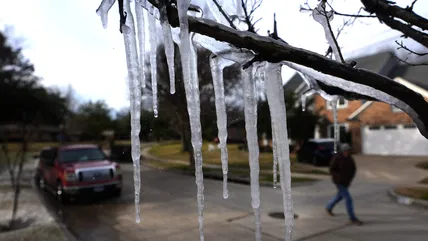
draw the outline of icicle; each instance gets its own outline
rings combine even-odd
[[[169,24],[168,19],[166,6],[167,5],[163,4],[159,11],[160,13],[160,21],[162,28],[163,34],[163,38],[165,50],[165,55],[166,55],[169,74],[170,82],[170,93],[173,94],[175,93],[175,77],[174,56],[174,45],[171,28]]]
[[[130,101],[131,123],[131,138],[132,144],[131,149],[134,168],[134,178],[135,200],[136,218],[136,222],[140,223],[140,208],[139,204],[140,200],[140,155],[141,157],[140,148],[140,142],[139,135],[141,127],[140,125],[141,105],[141,84],[139,78],[139,67],[137,49],[137,45],[133,15],[130,8],[130,0],[124,0],[124,11],[127,12],[126,25],[130,30],[130,33],[123,33],[125,45],[128,73],[129,83]]]
[[[328,43],[332,49],[336,60],[341,61],[340,53],[338,47],[334,38],[335,38],[332,31],[329,26],[329,22],[333,20],[334,16],[334,12],[332,11],[325,11],[325,2],[321,1],[318,5],[313,11],[313,17],[315,21],[321,24],[324,30],[326,39],[327,39]]]
[[[145,28],[144,17],[144,13],[143,9],[138,1],[135,1],[135,12],[137,21],[137,25],[138,33],[137,32],[138,39],[139,49],[138,47],[139,53],[139,61],[140,73],[139,71],[142,88],[146,88],[145,77],[145,73],[144,69],[145,65]]]
[[[273,137],[275,138],[277,155],[278,159],[280,174],[280,181],[283,198],[283,204],[285,220],[285,241],[291,241],[291,237],[294,224],[294,219],[293,206],[291,192],[291,174],[290,169],[289,146],[286,117],[286,112],[282,80],[280,72],[281,70],[281,65],[277,64],[270,64],[270,62],[266,68],[267,81],[265,81],[267,97],[272,121],[272,128],[274,132]]]
[[[151,75],[152,91],[153,107],[154,117],[157,118],[158,116],[158,111],[157,84],[157,35],[156,20],[153,16],[149,14],[148,16],[149,24],[150,47],[150,59]]]
[[[112,6],[114,5],[115,1],[116,0],[103,0],[100,5],[96,11],[97,15],[99,15],[101,19],[102,23],[104,29],[106,29],[108,24],[108,13]]]
[[[197,64],[195,56],[192,52],[192,48],[189,35],[189,28],[188,24],[187,11],[190,5],[190,0],[177,0],[177,6],[179,18],[180,30],[180,47],[179,45],[183,72],[183,77],[185,88],[191,131],[191,140],[194,152],[195,166],[195,171],[197,190],[198,216],[200,240],[204,241],[204,230],[203,226],[204,222],[203,214],[204,204],[204,196],[203,189],[204,191],[202,164],[203,163],[202,152],[202,142],[200,116],[200,104],[198,84],[197,73]]]
[[[221,150],[221,157],[223,176],[223,198],[226,199],[228,198],[227,178],[228,170],[228,160],[227,137],[227,121],[225,101],[224,91],[223,74],[223,67],[220,63],[221,61],[220,57],[213,55],[210,58],[210,63],[211,71],[213,82],[215,98],[215,102],[217,119],[218,134]]]
[[[259,176],[260,167],[259,166],[259,151],[257,131],[257,104],[256,89],[255,82],[253,78],[253,67],[250,67],[242,72],[243,78],[244,96],[245,123],[247,143],[249,152],[250,177],[251,181],[251,188],[252,206],[254,211],[255,217],[256,231],[256,240],[261,241],[261,230],[260,209],[259,211],[260,203]]]
[[[337,146],[339,134],[338,123],[337,109],[338,103],[338,99],[337,99],[330,101],[330,103],[332,110],[333,114],[334,130],[334,153],[337,153]]]
[[[276,132],[274,128],[273,121],[272,123],[272,136],[273,154],[273,187],[276,188],[277,188],[277,176],[278,160],[277,147]]]
[[[306,109],[306,99],[316,93],[317,92],[313,89],[310,89],[308,90],[303,93],[302,94],[300,98],[301,98],[302,111],[305,111]]]

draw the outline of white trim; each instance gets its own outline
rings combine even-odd
[[[294,94],[295,92],[296,94],[300,92],[306,85],[306,84],[307,83],[303,82],[294,90]]]
[[[348,100],[346,100],[346,99],[342,97],[344,101],[344,104],[341,105],[340,103],[340,99],[338,100],[337,109],[344,109],[348,107]],[[330,104],[329,101],[326,100],[326,106],[328,110],[331,110],[332,109]]]
[[[362,105],[347,118],[349,120],[350,120],[356,117],[357,116],[368,107],[374,102],[372,101],[367,101]]]
[[[428,97],[428,91],[414,84],[413,84],[406,80],[400,77],[397,77],[393,80],[399,83],[416,92],[420,94],[425,97]]]

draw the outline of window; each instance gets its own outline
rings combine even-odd
[[[413,123],[409,124],[404,124],[403,127],[405,129],[412,129],[416,128],[416,125]]]
[[[96,148],[81,148],[77,149],[63,150],[60,153],[60,161],[61,163],[82,162],[99,160],[103,160],[107,159],[103,152],[100,150]]]
[[[342,124],[338,124],[339,130],[339,142],[344,143],[348,141],[347,139],[348,129],[348,124],[344,123]],[[334,138],[334,125],[329,125],[328,130],[328,137],[330,138]]]
[[[380,128],[381,127],[376,125],[374,126],[369,126],[369,129],[372,130],[379,130]]]
[[[397,129],[397,126],[395,125],[386,125],[385,124],[384,129]]]
[[[337,108],[340,109],[347,108],[348,106],[348,102],[345,98],[341,97],[340,97],[338,101],[338,103]],[[331,105],[329,101],[326,101],[327,110],[328,109],[330,110],[331,109]]]

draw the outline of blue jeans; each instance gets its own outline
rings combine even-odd
[[[352,198],[348,190],[348,188],[342,185],[336,184],[336,186],[338,190],[338,192],[335,197],[332,198],[329,202],[326,207],[329,211],[333,211],[332,210],[336,204],[344,198],[346,202],[346,207],[348,215],[351,220],[355,220],[357,219],[355,215],[353,207],[353,203]]]

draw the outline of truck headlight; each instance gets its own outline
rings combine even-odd
[[[64,177],[66,181],[73,182],[77,180],[77,177],[75,173],[74,172],[72,173],[65,173]]]

